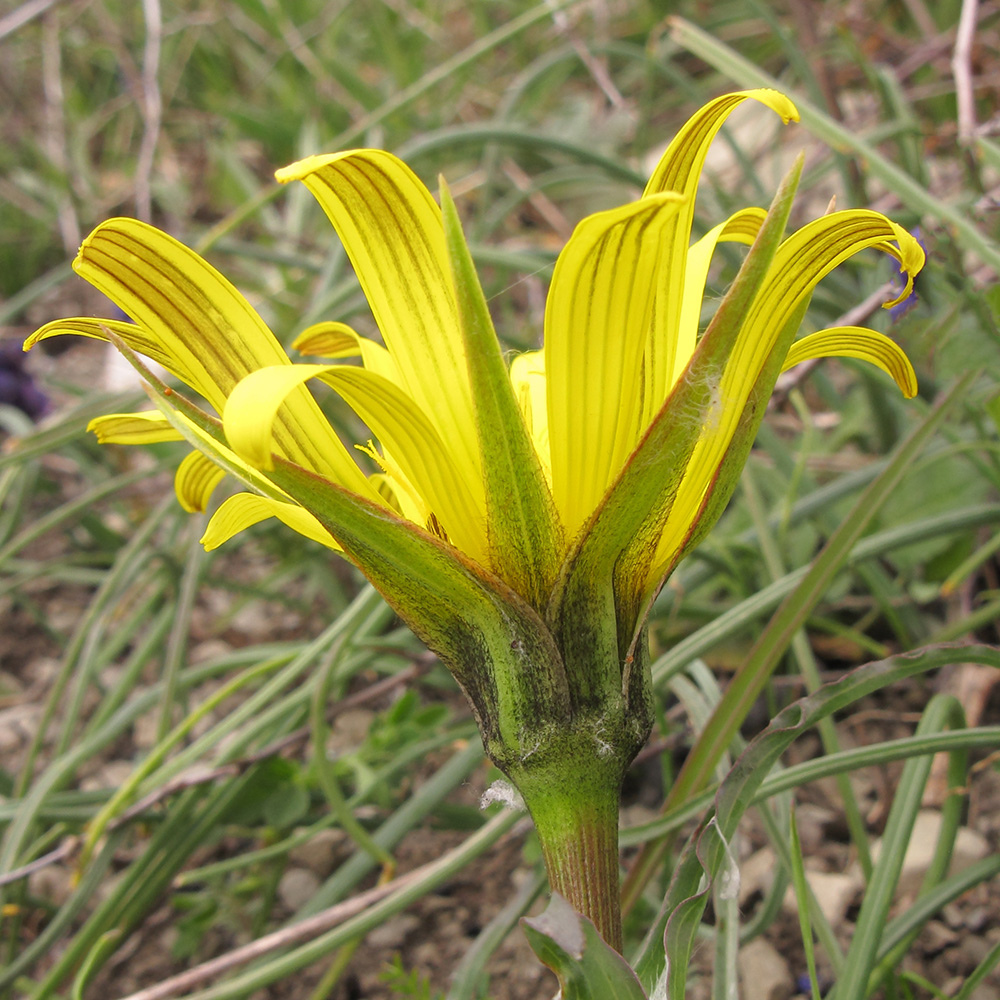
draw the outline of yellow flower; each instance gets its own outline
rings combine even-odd
[[[866,359],[889,373],[908,397],[917,391],[912,367],[895,343],[874,331],[847,326],[794,339],[814,287],[829,271],[861,249],[873,247],[895,256],[908,277],[904,299],[924,258],[918,242],[879,212],[835,211],[783,238],[801,163],[786,178],[770,210],[745,208],[691,244],[695,194],[708,147],[730,112],[749,97],[768,106],[787,122],[798,117],[792,102],[773,90],[723,95],[696,112],[664,154],[639,200],[582,220],[556,262],[546,307],[543,348],[505,363],[446,185],[439,205],[410,169],[387,151],[363,150],[311,157],[277,172],[279,181],[303,181],[334,224],[369,302],[382,344],[333,321],[307,329],[292,346],[328,362],[294,365],[248,301],[208,263],[168,235],[131,219],[103,223],[83,243],[74,268],[134,320],[61,319],[38,330],[24,346],[65,332],[111,340],[138,365],[134,351],[156,360],[214,407],[215,417],[153,380],[154,413],[108,415],[91,423],[101,440],[129,444],[184,438],[196,448],[179,466],[175,489],[187,510],[202,510],[226,471],[250,488],[222,502],[202,538],[207,548],[270,516],[348,556],[450,667],[474,706],[489,753],[520,787],[542,833],[568,829],[565,806],[546,797],[561,781],[577,811],[600,811],[613,830],[618,781],[650,729],[652,716],[644,633],[645,612],[660,583],[715,521],[729,499],[779,372],[807,358],[836,354]],[[728,241],[752,245],[739,275],[704,333],[698,333],[707,276],[716,245]],[[378,443],[341,441],[304,383],[323,380],[356,412]],[[377,468],[362,472],[359,448]]]
[[[68,332],[103,338],[108,329],[132,348],[159,361],[221,412],[232,463],[248,465],[266,477],[275,454],[396,513],[448,541],[480,565],[523,584],[500,545],[518,541],[494,538],[512,480],[534,479],[531,498],[543,509],[521,519],[535,524],[547,584],[638,448],[651,423],[669,412],[669,398],[695,352],[705,280],[718,241],[753,242],[766,213],[744,209],[689,246],[696,186],[709,143],[732,109],[748,97],[764,102],[787,120],[798,118],[792,103],[774,91],[755,91],[719,97],[693,117],[666,151],[639,201],[583,219],[557,260],[545,314],[544,349],[515,358],[509,375],[531,453],[517,455],[526,467],[504,470],[499,486],[489,487],[495,451],[511,450],[484,437],[484,409],[511,410],[506,400],[484,403],[469,364],[477,351],[497,354],[492,330],[464,331],[441,210],[411,170],[386,151],[362,150],[309,158],[277,172],[280,181],[302,180],[332,220],[354,265],[386,346],[361,337],[341,323],[324,323],[305,331],[292,346],[333,359],[360,357],[362,364],[293,365],[251,306],[207,263],[165,234],[133,220],[114,219],[97,228],[82,246],[74,268],[135,319],[135,324],[87,319],[60,320],[43,327],[27,343]],[[737,337],[722,378],[712,385],[699,439],[678,476],[678,489],[662,519],[655,551],[647,543],[646,585],[654,585],[673,564],[693,529],[762,370],[786,325],[822,277],[845,258],[870,245],[894,254],[911,277],[922,265],[922,250],[908,234],[876,212],[850,211],[824,216],[782,242]],[[786,348],[782,368],[831,353],[865,358],[890,373],[908,396],[915,393],[915,377],[904,355],[887,337],[861,328],[837,328],[808,336]],[[336,538],[273,482],[269,490],[230,497],[215,515],[204,539],[210,548],[265,516],[278,515],[298,531],[339,549]],[[314,377],[329,383],[355,410],[381,442],[365,449],[381,469],[366,477],[301,384]],[[142,443],[182,436],[163,415],[146,413],[101,417],[91,425],[104,442]],[[187,510],[203,509],[221,477],[210,446],[181,464],[177,493]],[[506,436],[523,436],[506,411],[489,415]]]
[[[864,328],[836,328],[791,341],[813,288],[825,274],[859,249],[875,247],[896,256],[910,281],[924,260],[918,242],[878,212],[836,211],[807,225],[772,247],[735,319],[720,308],[713,336],[698,337],[708,267],[719,241],[754,242],[767,216],[761,208],[743,209],[691,245],[695,192],[709,144],[731,111],[748,97],[766,104],[787,121],[798,118],[792,102],[774,91],[760,90],[721,96],[688,121],[663,156],[639,201],[583,219],[558,258],[547,300],[543,349],[516,357],[507,373],[447,191],[442,210],[408,167],[386,151],[362,150],[308,158],[278,172],[279,181],[304,181],[331,219],[352,261],[385,346],[334,322],[308,328],[292,346],[336,363],[294,365],[250,304],[209,264],[166,234],[134,220],[114,219],[98,227],[83,243],[74,268],[136,321],[62,320],[43,326],[25,345],[64,332],[117,340],[159,362],[213,406],[222,422],[160,401],[162,412],[108,415],[91,423],[102,442],[139,443],[186,437],[198,448],[181,464],[175,480],[179,500],[189,510],[202,510],[227,469],[252,488],[223,502],[202,539],[210,548],[269,515],[367,566],[334,513],[286,481],[292,469],[308,473],[313,487],[356,498],[359,510],[423,545],[436,538],[435,558],[448,551],[480,578],[503,583],[552,622],[574,586],[574,565],[613,581],[601,596],[616,602],[618,650],[633,652],[641,605],[724,507],[777,371],[811,357],[835,354],[864,358],[887,371],[908,396],[917,390],[912,367],[892,340]],[[315,378],[326,382],[358,413],[379,443],[361,446],[379,469],[366,475],[357,462],[359,443],[341,441],[303,383]]]
[[[114,219],[100,226],[85,240],[74,267],[136,321],[60,320],[40,329],[27,343],[68,332],[120,341],[157,361],[195,390],[223,417],[220,427],[183,411],[106,416],[91,424],[101,440],[132,444],[186,436],[198,449],[180,465],[175,485],[186,509],[203,510],[226,468],[252,488],[223,502],[202,539],[211,548],[268,515],[366,565],[345,538],[346,527],[272,474],[276,458],[343,490],[420,536],[441,539],[484,573],[503,581],[550,621],[573,586],[572,567],[583,560],[589,574],[616,576],[611,592],[619,613],[617,647],[632,651],[642,603],[717,517],[729,495],[776,372],[808,358],[836,354],[865,358],[889,372],[908,396],[916,391],[912,367],[892,340],[865,328],[838,328],[791,341],[812,290],[825,274],[859,249],[874,246],[897,257],[911,280],[924,261],[918,242],[879,213],[860,210],[831,213],[793,233],[772,251],[739,315],[713,338],[697,336],[706,278],[718,242],[753,242],[766,219],[763,209],[744,209],[690,245],[695,193],[708,146],[730,112],[747,97],[763,102],[787,121],[798,117],[792,103],[776,92],[760,90],[722,96],[698,111],[667,149],[639,201],[583,219],[557,260],[547,303],[543,349],[515,358],[508,376],[448,197],[443,212],[410,169],[386,151],[362,150],[309,158],[277,172],[280,181],[302,180],[338,229],[371,307],[385,346],[334,322],[306,329],[293,346],[338,363],[294,366],[247,300],[204,260],[165,234],[134,220]],[[314,377],[326,382],[358,413],[379,443],[362,447],[379,469],[362,473],[355,450],[340,440],[303,384]]]

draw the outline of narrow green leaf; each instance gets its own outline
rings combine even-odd
[[[745,811],[755,801],[759,788],[784,750],[815,725],[875,690],[955,661],[983,663],[1000,669],[1000,649],[991,646],[956,644],[938,647],[930,647],[870,663],[785,708],[749,746],[729,773],[716,795],[714,815],[706,819],[684,847],[659,916],[648,932],[635,967],[646,989],[658,980],[664,968],[664,933],[671,944],[669,949],[673,992],[667,992],[670,999],[683,997],[684,967],[676,961],[693,947],[695,933],[707,899],[701,883],[703,876],[715,877],[725,862],[724,839],[731,837]]]
[[[980,748],[993,749],[1000,743],[1000,727],[991,726],[918,738],[911,737],[853,749],[817,758],[772,774],[760,788],[754,799],[755,804],[813,781],[869,766],[882,767],[896,760],[904,760],[914,756],[951,751],[959,747],[970,749]],[[623,847],[638,845],[651,840],[662,834],[674,831],[701,814],[710,806],[717,789],[713,788],[694,797],[653,821],[625,828],[621,831],[620,842]]]
[[[663,936],[663,946],[658,957],[658,968],[662,969],[666,960],[666,1000],[682,1000],[686,995],[687,973],[702,916],[710,896],[713,876],[728,859],[728,846],[719,826],[713,819],[700,829],[695,849],[685,852],[672,880],[671,889],[675,885],[688,887],[690,894],[680,900],[667,923]],[[641,977],[643,982],[648,982],[647,977]]]
[[[849,948],[846,955],[843,972],[832,995],[839,1000],[864,1000],[878,984],[879,977],[873,977],[882,929],[886,924],[891,906],[896,895],[906,853],[931,769],[932,758],[921,757],[907,761],[894,795],[882,842],[882,849],[867,887]],[[918,725],[916,735],[923,735],[947,728],[965,728],[965,716],[960,704],[952,695],[937,695],[931,700]],[[947,864],[950,853],[947,849],[943,852],[934,852]]]
[[[809,566],[803,566],[791,571],[731,608],[678,643],[656,660],[652,667],[654,689],[660,690],[674,673],[684,669],[688,663],[760,620],[798,587],[808,574]],[[993,526],[1000,523],[1000,504],[976,504],[926,518],[920,518],[908,523],[866,536],[855,544],[845,562],[846,566],[856,566],[869,560],[878,558],[910,543],[943,537],[983,526]],[[693,572],[689,575],[700,583],[702,576]]]
[[[554,893],[547,908],[539,917],[522,919],[521,924],[529,943],[540,960],[554,971],[560,981],[562,1000],[646,1000],[646,996],[635,974],[622,957],[602,939],[591,921],[577,913],[561,895]]]
[[[984,885],[1000,873],[1000,854],[992,854],[962,870],[942,882],[892,919],[880,934],[878,958],[882,961],[917,929],[918,933],[925,923],[939,913],[944,906],[958,899],[971,889],[979,885]]]
[[[972,973],[966,979],[958,993],[954,995],[953,1000],[970,1000],[981,983],[993,970],[1000,962],[1000,941],[997,941]]]
[[[710,724],[689,757],[672,793],[679,796],[702,785],[710,774],[719,753],[723,752],[799,627],[826,591],[831,581],[853,546],[877,512],[886,501],[930,436],[940,425],[953,402],[962,396],[975,375],[970,374],[958,382],[931,413],[897,449],[892,462],[861,496],[854,508],[831,537],[800,585],[778,610],[768,627],[757,640],[716,710],[714,724]]]
[[[790,852],[792,864],[792,877],[797,905],[800,930],[808,971],[812,1000],[820,1000],[812,927],[809,912],[809,889],[807,881],[798,827],[793,804],[790,816]]]
[[[471,388],[476,409],[486,497],[491,560],[501,576],[538,611],[544,607],[557,572],[562,549],[561,531],[553,502],[539,459],[520,413],[493,324],[448,186],[442,177],[440,187],[443,222]]]

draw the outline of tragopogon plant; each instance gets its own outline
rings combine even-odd
[[[830,213],[783,237],[801,163],[785,179],[770,209],[743,209],[690,245],[695,193],[709,144],[733,108],[752,97],[788,121],[798,117],[790,100],[771,90],[721,96],[696,113],[669,146],[639,200],[583,219],[558,257],[547,300],[543,349],[518,356],[507,369],[447,186],[441,184],[440,206],[407,166],[388,152],[366,149],[308,158],[278,172],[279,181],[303,181],[331,219],[358,274],[384,343],[377,343],[334,321],[307,329],[292,346],[334,363],[294,364],[241,293],[203,259],[161,231],[131,219],[103,223],[83,243],[74,268],[134,320],[68,319],[43,326],[25,345],[65,332],[112,340],[126,353],[152,357],[204,398],[217,415],[154,382],[155,412],[103,416],[91,424],[102,441],[132,444],[185,438],[194,448],[177,470],[176,491],[187,510],[203,510],[226,471],[248,488],[221,503],[202,540],[211,548],[270,515],[353,561],[453,673],[472,704],[488,754],[521,792],[539,832],[551,885],[594,922],[607,941],[621,947],[616,829],[622,776],[648,735],[653,717],[644,625],[650,602],[672,569],[716,521],[731,495],[779,372],[807,358],[835,354],[865,358],[888,372],[908,396],[916,391],[912,367],[890,339],[867,329],[843,326],[794,340],[812,291],[823,276],[855,252],[871,246],[895,256],[910,281],[924,261],[918,242],[881,214],[863,210]],[[361,447],[375,471],[363,472],[353,442],[341,442],[304,383],[324,381],[355,410],[377,442]],[[739,275],[701,336],[699,322],[711,257],[720,240],[752,244]]]

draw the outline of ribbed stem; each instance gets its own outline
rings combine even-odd
[[[603,938],[619,952],[622,948],[618,843],[619,778],[609,776],[607,781],[597,782],[588,774],[582,782],[575,776],[524,795],[541,843],[551,889],[563,895],[574,908],[592,921]]]

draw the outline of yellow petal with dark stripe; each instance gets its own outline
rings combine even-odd
[[[700,439],[693,452],[660,541],[650,579],[657,579],[662,567],[680,550],[710,488],[761,369],[783,330],[798,310],[803,308],[819,281],[838,265],[862,249],[874,247],[899,259],[907,272],[908,286],[924,262],[923,249],[909,233],[876,211],[854,210],[833,213],[811,222],[787,238],[778,249],[767,276],[750,309],[718,385],[712,387],[714,404]]]
[[[326,321],[311,325],[292,340],[291,348],[307,355],[332,358],[354,357],[361,355],[360,336],[347,324],[336,321]]]
[[[685,275],[698,183],[711,143],[732,112],[747,100],[757,101],[777,113],[785,123],[798,120],[798,113],[793,103],[783,95],[770,89],[757,89],[723,95],[700,108],[683,126],[662,156],[644,191],[644,197],[667,191],[681,192],[688,200],[664,235],[659,254],[658,279],[659,283],[654,325],[651,331],[644,364],[644,395],[643,426],[647,426],[664,401],[671,385],[671,379],[677,369],[680,316],[686,286]]]
[[[231,394],[222,419],[227,438],[237,453],[259,469],[271,468],[270,425],[285,396],[312,378],[320,378],[337,391],[373,431],[442,526],[450,540],[474,559],[487,563],[486,515],[482,482],[464,478],[450,448],[421,409],[393,383],[364,369],[332,365],[296,365],[263,369],[248,376]]]
[[[395,364],[385,347],[368,338],[361,336],[347,324],[333,321],[327,321],[310,326],[295,338],[291,346],[304,355],[334,359],[341,358],[360,357],[365,368],[398,383],[400,378]]]
[[[87,430],[95,434],[100,444],[112,443],[126,445],[148,444],[169,441],[183,440],[183,436],[157,411],[145,411],[133,413],[108,414],[94,418],[87,424]]]
[[[312,514],[297,504],[283,503],[270,498],[248,493],[240,493],[226,499],[212,517],[201,540],[206,550],[215,549],[240,532],[270,517],[276,517],[298,533],[336,551],[343,551],[339,545]]]
[[[288,358],[261,318],[232,284],[196,253],[158,229],[133,219],[113,219],[96,228],[82,245],[73,268],[135,320],[137,324],[104,323],[136,350],[148,354],[202,394],[220,413],[233,386],[246,374],[266,365],[291,364]],[[278,450],[286,457],[331,478],[364,495],[369,495],[368,483],[307,391],[303,390],[289,398],[274,432]]]
[[[590,216],[579,224],[557,260],[546,305],[544,352],[553,497],[570,539],[589,516],[635,446],[641,431],[642,400],[636,393],[644,345],[651,322],[659,244],[681,203],[678,195],[663,194]]]
[[[183,459],[175,475],[175,493],[183,509],[190,513],[203,512],[206,508],[213,492],[225,476],[225,471],[201,452],[193,451]]]
[[[279,182],[301,180],[318,200],[337,231],[356,272],[385,343],[398,368],[401,386],[433,423],[459,463],[464,477],[482,478],[475,409],[453,291],[440,209],[425,186],[401,160],[383,150],[359,150],[336,154],[310,157],[276,172]]]
[[[781,92],[765,88],[759,88],[725,94],[707,103],[692,115],[677,134],[661,157],[644,190],[644,196],[667,191],[677,191],[693,195],[696,190],[702,169],[712,141],[731,113],[746,100],[751,99],[768,107],[781,117],[784,124],[799,120],[799,114],[793,102]]]
[[[204,379],[204,371],[200,367],[186,364],[186,358],[178,355],[162,344],[156,332],[126,321],[85,317],[74,317],[53,321],[46,324],[29,336],[22,347],[26,352],[41,341],[64,335],[77,335],[108,342],[108,331],[117,336],[135,351],[158,363],[209,400],[213,389],[212,383]]]
[[[825,357],[852,357],[869,362],[891,376],[906,397],[911,398],[916,395],[918,388],[916,375],[912,365],[903,350],[887,336],[867,328],[852,326],[845,326],[826,329],[809,335],[795,342],[789,351],[783,364],[783,372],[806,360]]]
[[[663,363],[667,371],[667,390],[671,388],[689,361],[695,348],[708,275],[716,248],[720,242],[737,242],[750,245],[756,237],[767,212],[760,208],[748,208],[736,213],[725,222],[715,227],[688,249],[683,298],[676,342]]]

